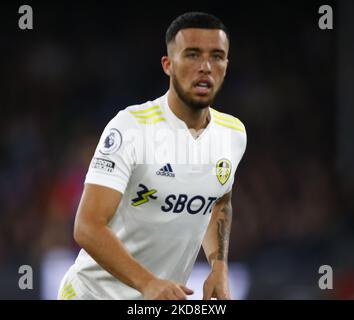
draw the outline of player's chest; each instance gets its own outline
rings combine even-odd
[[[132,205],[137,206],[142,202],[151,200],[149,204],[157,206],[164,212],[169,212],[176,213],[187,212],[194,215],[199,214],[205,215],[209,213],[213,205],[226,191],[229,186],[228,182],[230,182],[232,173],[231,164],[226,158],[218,162],[220,163],[199,165],[187,164],[175,164],[168,162],[164,164],[148,165],[138,165],[131,180],[130,190],[132,199]]]

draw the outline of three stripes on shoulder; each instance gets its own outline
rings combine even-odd
[[[69,300],[76,296],[76,293],[71,283],[67,284],[69,285],[64,286],[61,292],[60,297],[61,300]]]
[[[156,105],[156,106],[149,107],[145,109],[141,110],[134,110],[129,111],[138,121],[139,123],[146,124],[153,124],[162,121],[166,121],[165,117],[161,116],[162,115],[162,111],[160,107],[161,106]]]
[[[210,108],[211,113],[213,117],[213,121],[218,124],[235,130],[241,132],[245,133],[245,128],[242,122],[238,119],[237,118],[227,114],[218,111],[212,108]]]
[[[141,110],[129,110],[130,114],[132,114],[137,121],[142,124],[154,124],[161,121],[167,121],[163,114],[162,110],[159,105],[155,105]],[[212,108],[210,108],[213,117],[213,121],[217,124],[233,129],[240,132],[245,132],[245,128],[241,121],[235,117],[218,111]]]

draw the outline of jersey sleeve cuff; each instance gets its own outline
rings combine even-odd
[[[117,191],[123,194],[124,194],[127,184],[122,181],[119,181],[115,179],[112,179],[108,177],[104,177],[100,174],[95,173],[97,174],[91,174],[86,176],[85,180],[85,184],[87,183],[96,184],[102,186],[108,187]]]

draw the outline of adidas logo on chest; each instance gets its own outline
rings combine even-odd
[[[170,163],[167,163],[167,164],[157,171],[156,172],[157,175],[165,176],[170,177],[175,177],[175,175],[171,166]]]

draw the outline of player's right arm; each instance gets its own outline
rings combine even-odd
[[[121,192],[105,187],[92,184],[86,184],[83,193],[78,209],[75,221],[74,230],[74,235],[75,241],[89,253],[96,262],[118,279],[129,286],[134,288],[142,293],[145,299],[186,299],[186,294],[191,293],[189,289],[175,282],[159,279],[139,263],[131,256],[117,236],[111,230],[108,225],[118,206],[122,196]]]
[[[186,293],[191,295],[192,291],[172,281],[164,280],[158,278],[138,262],[128,251],[122,242],[110,228],[109,223],[116,212],[135,166],[137,155],[140,149],[131,137],[135,135],[139,139],[139,130],[137,131],[136,125],[128,111],[122,111],[113,119],[107,125],[98,144],[88,172],[86,176],[85,185],[76,216],[74,228],[74,237],[77,243],[90,254],[93,259],[106,270],[119,280],[142,293],[145,299],[186,299]]]

